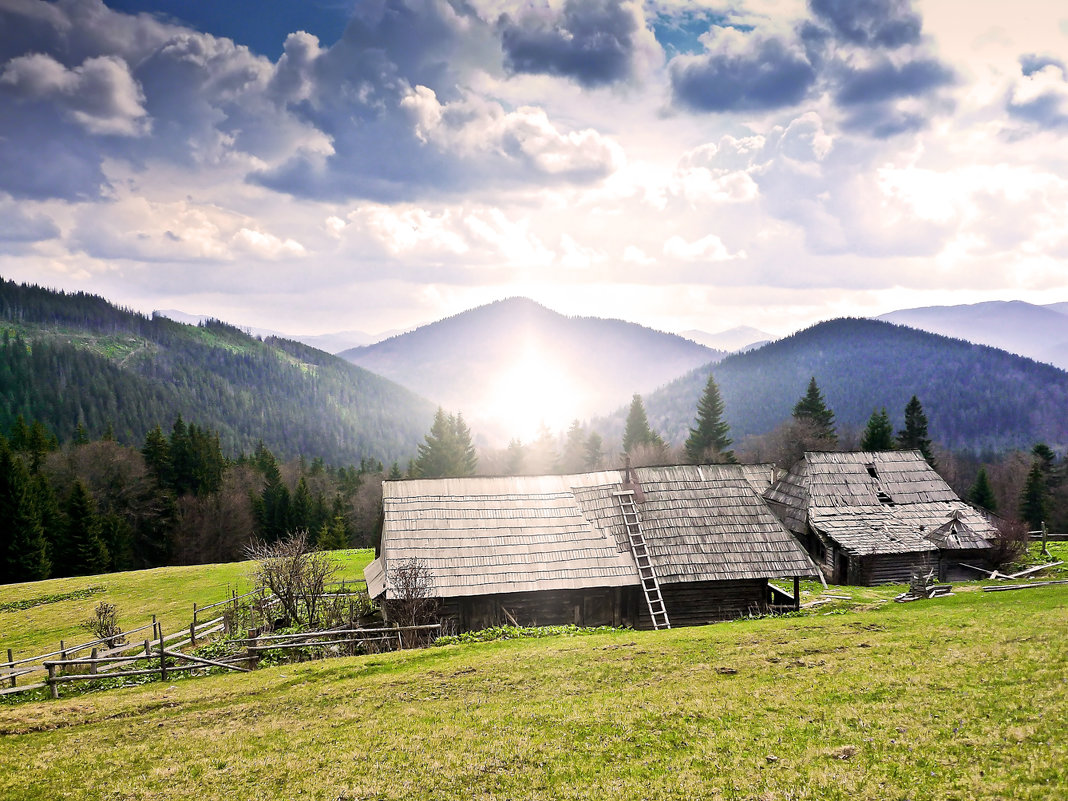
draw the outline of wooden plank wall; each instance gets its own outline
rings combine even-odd
[[[762,614],[768,612],[766,579],[663,584],[661,589],[670,622],[672,627],[700,625],[732,619],[750,614]],[[652,628],[651,619],[643,597],[639,606],[637,628],[644,629]]]
[[[874,555],[851,560],[850,582],[869,586],[890,583],[907,583],[913,574],[922,570],[934,569],[936,577],[939,572],[939,562],[937,553],[905,553],[897,554]],[[853,565],[860,562],[854,574]]]
[[[564,625],[571,624],[590,627],[603,625],[622,626],[634,626],[636,619],[635,602],[638,588],[627,587],[514,593],[444,599],[440,613],[442,617],[452,619],[460,631],[476,630],[502,625],[510,625],[513,621],[523,626]]]

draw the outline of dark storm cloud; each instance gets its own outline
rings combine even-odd
[[[0,200],[0,248],[7,246],[28,244],[57,238],[61,231],[50,217],[26,212],[17,204],[9,200]]]
[[[816,80],[816,73],[803,50],[787,39],[719,28],[712,38],[706,53],[698,56],[679,56],[672,61],[670,67],[672,90],[676,103],[695,111],[721,111],[762,110],[794,105],[804,99]]]
[[[529,9],[514,17],[504,13],[499,19],[497,25],[503,47],[505,68],[512,73],[550,74],[570,78],[585,87],[595,87],[626,80],[632,76],[636,57],[641,46],[639,35],[645,32],[643,16],[639,5],[629,0],[568,0],[561,10]]]
[[[878,103],[899,98],[923,96],[954,81],[954,73],[937,59],[921,58],[898,65],[886,58],[871,67],[844,72],[834,96],[837,103],[848,106],[864,103]]]
[[[816,17],[827,24],[839,40],[853,45],[881,48],[894,48],[919,42],[922,25],[922,18],[912,10],[910,0],[809,0],[809,7]]]

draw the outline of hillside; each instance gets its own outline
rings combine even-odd
[[[1027,447],[1040,440],[1054,447],[1068,445],[1068,372],[1002,351],[875,320],[839,319],[820,324],[751,352],[732,355],[711,368],[724,398],[726,417],[736,444],[748,435],[767,433],[790,416],[794,403],[803,395],[809,378],[814,375],[840,425],[863,427],[874,409],[886,406],[895,427],[901,427],[903,410],[913,393],[919,397],[928,416],[932,438],[948,447],[977,450],[1013,446]],[[681,443],[685,437],[710,368],[700,368],[645,398],[652,426],[672,442]],[[615,429],[622,430],[623,410],[611,419]]]
[[[562,430],[571,419],[586,417],[625,402],[634,392],[645,393],[697,367],[724,355],[681,337],[619,320],[566,317],[524,298],[511,298],[471,310],[366,347],[346,351],[338,355],[438,401],[447,408],[461,410],[476,429],[497,426],[504,437],[521,436],[513,427],[518,405],[527,411],[526,431],[541,422]]]
[[[1002,799],[1044,801],[1061,797],[1068,780],[1064,727],[1068,644],[1064,622],[1065,587],[1050,586],[1022,592],[965,592],[937,601],[870,606],[866,611],[751,620],[706,627],[462,645],[264,668],[248,675],[219,675],[0,708],[0,796],[28,801],[128,799],[409,799],[775,799],[852,801]]]
[[[967,305],[928,307],[900,310],[881,315],[878,319],[976,343],[998,348],[1064,369],[1068,369],[1068,316],[1064,313],[1066,304],[1039,306],[1020,301],[997,301]]]
[[[218,432],[225,452],[252,452],[260,441],[281,457],[320,456],[332,463],[356,463],[366,456],[387,462],[412,456],[434,413],[431,404],[398,385],[338,358],[293,341],[274,338],[260,340],[217,320],[194,326],[123,310],[94,295],[61,293],[0,280],[0,425],[7,431],[17,415],[39,420],[63,440],[70,439],[80,422],[91,437],[98,437],[111,425],[117,441],[138,445],[155,425],[169,426],[178,414]]]

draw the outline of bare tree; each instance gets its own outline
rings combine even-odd
[[[253,578],[256,584],[273,593],[281,606],[285,617],[290,624],[312,628],[319,622],[320,603],[326,587],[339,568],[326,552],[316,550],[309,545],[307,532],[296,532],[286,539],[270,544],[257,541],[246,549],[247,556],[256,562]]]
[[[420,626],[437,622],[440,602],[434,593],[434,581],[432,573],[426,563],[421,560],[415,558],[401,561],[389,568],[389,583],[392,597],[385,602],[385,610],[389,620],[399,626]]]
[[[123,633],[117,622],[117,606],[102,600],[96,607],[92,617],[81,623],[81,627],[95,635],[98,639],[106,641],[109,647],[114,647],[124,642]]]
[[[1026,524],[1018,521],[992,517],[995,528],[995,534],[992,547],[989,552],[989,557],[993,565],[998,568],[1011,564],[1020,558],[1025,551],[1029,542],[1028,528]]]

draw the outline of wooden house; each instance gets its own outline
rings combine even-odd
[[[943,580],[970,577],[960,563],[986,567],[996,530],[985,515],[962,501],[917,451],[808,453],[763,494],[770,507],[805,546],[828,580],[841,584],[875,584],[907,581],[914,572],[931,569]]]
[[[430,573],[443,618],[454,620],[459,630],[472,630],[505,623],[533,624],[626,625],[638,628],[701,624],[769,610],[769,580],[816,576],[816,568],[797,541],[770,512],[758,493],[771,484],[771,467],[716,465],[649,468],[556,476],[445,479],[384,482],[384,523],[380,555],[365,571],[371,596],[380,600],[396,600],[395,568],[415,560]]]

